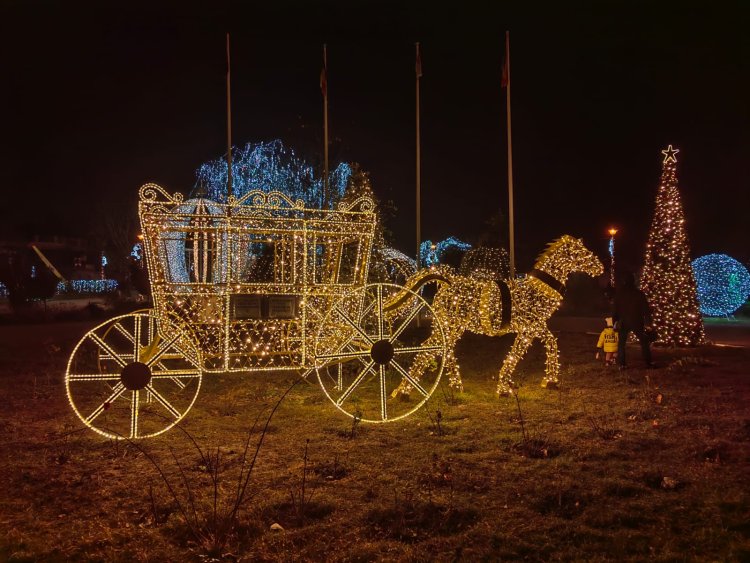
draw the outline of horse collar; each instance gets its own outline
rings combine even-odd
[[[562,296],[565,290],[565,285],[549,274],[545,272],[535,268],[530,271],[529,275],[536,278],[547,285]]]

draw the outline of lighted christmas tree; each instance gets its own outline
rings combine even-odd
[[[647,244],[643,272],[641,279],[641,288],[646,295],[652,311],[652,323],[659,343],[681,346],[697,345],[704,341],[704,328],[697,297],[696,283],[692,266],[683,210],[679,193],[676,168],[678,150],[670,146],[662,151],[664,158],[660,185],[657,193],[655,209]]]

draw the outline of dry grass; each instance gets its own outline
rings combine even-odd
[[[66,401],[62,378],[65,354],[87,325],[47,325],[28,330],[4,328],[1,346],[0,561],[168,561],[191,560],[295,561],[464,560],[750,560],[750,382],[747,375],[748,351],[726,348],[655,351],[660,370],[637,370],[637,351],[633,349],[633,368],[622,373],[592,361],[593,336],[577,333],[560,334],[564,380],[560,391],[540,389],[544,357],[537,346],[521,365],[519,399],[496,399],[493,379],[510,341],[467,335],[457,348],[467,390],[461,396],[439,389],[430,405],[406,421],[383,426],[358,425],[336,412],[315,385],[299,385],[284,401],[272,421],[250,482],[250,494],[223,550],[211,553],[192,535],[179,508],[143,452],[129,444],[109,442],[81,429]],[[196,406],[183,423],[203,449],[213,452],[222,467],[210,467],[178,430],[142,446],[159,462],[184,503],[188,481],[198,513],[211,514],[214,497],[219,504],[233,502],[247,431],[262,409],[271,407],[292,381],[289,375],[207,377]]]

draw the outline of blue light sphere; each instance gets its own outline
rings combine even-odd
[[[701,313],[707,316],[724,316],[732,314],[742,306],[750,295],[750,273],[740,262],[724,254],[711,254],[697,258],[692,263],[693,269],[697,286],[698,299]]]

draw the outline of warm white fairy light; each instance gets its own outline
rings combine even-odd
[[[514,385],[511,376],[517,364],[523,357],[535,338],[541,340],[546,348],[546,368],[542,386],[553,387],[558,383],[559,367],[557,340],[547,326],[547,320],[559,307],[563,298],[564,285],[570,273],[582,272],[592,276],[602,275],[603,267],[598,258],[584,246],[581,240],[566,235],[552,243],[538,258],[532,271],[527,276],[505,282],[487,281],[455,274],[451,268],[439,265],[431,271],[422,270],[406,282],[405,286],[416,292],[424,284],[433,281],[439,285],[432,307],[445,328],[447,357],[445,370],[453,387],[462,388],[462,382],[458,363],[452,352],[455,345],[465,331],[494,336],[515,332],[516,337],[499,373],[498,393],[505,394],[512,392]],[[418,369],[427,365],[432,360],[426,352],[418,356],[413,375],[418,375]],[[404,297],[396,294],[389,305],[400,307]],[[408,384],[401,388],[408,391]]]
[[[375,207],[370,197],[345,198],[335,210],[306,208],[302,200],[293,200],[279,192],[252,191],[225,204],[200,198],[185,201],[180,193],[170,195],[154,183],[141,187],[139,211],[154,310],[113,319],[86,334],[72,354],[66,379],[70,401],[82,421],[98,432],[113,437],[139,438],[159,434],[182,418],[192,404],[179,406],[167,393],[193,389],[203,373],[317,370],[323,388],[336,407],[353,417],[368,400],[378,406],[360,418],[374,422],[394,421],[413,412],[429,398],[439,381],[447,354],[440,320],[433,322],[431,334],[414,339],[409,331],[418,315],[435,316],[421,296],[411,295],[413,303],[399,311],[384,310],[383,302],[399,288],[385,284],[366,285],[376,225]],[[120,432],[111,432],[104,422],[109,408],[130,400],[127,424]],[[390,396],[403,380],[422,393],[419,402],[406,405]],[[144,402],[167,412],[167,422],[159,428],[146,428]],[[104,396],[97,396],[87,408],[87,385],[105,385]],[[431,358],[429,367],[420,366],[417,376],[413,364],[426,354]],[[148,382],[157,380],[174,384],[165,391]],[[335,386],[327,388],[328,376],[331,368],[337,373]],[[79,367],[90,357],[99,358],[96,366]],[[372,377],[379,385],[370,388]]]
[[[490,281],[506,280],[510,277],[509,257],[507,252],[504,248],[484,247],[480,247],[470,250],[463,256],[460,264],[459,273],[464,276]]]
[[[640,285],[651,307],[652,324],[657,336],[657,343],[680,346],[693,346],[705,342],[704,326],[699,308],[695,277],[692,267],[684,213],[678,188],[676,154],[680,151],[670,146],[661,152],[664,156],[661,180],[657,193],[655,208],[647,243]]]

